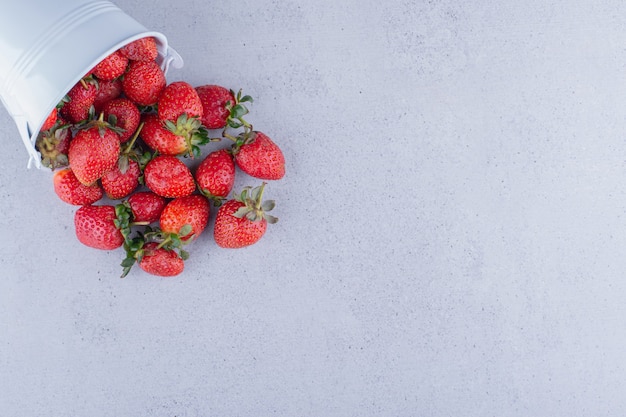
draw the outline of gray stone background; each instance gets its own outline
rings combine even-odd
[[[256,99],[248,119],[282,146],[287,160],[287,176],[267,186],[266,197],[278,201],[274,214],[280,218],[258,245],[238,251],[219,249],[209,230],[192,246],[183,276],[161,280],[137,270],[119,280],[121,251],[101,252],[82,246],[73,235],[73,208],[54,195],[50,171],[26,170],[27,155],[6,109],[0,108],[3,168],[0,172],[0,269],[0,415],[4,417],[57,416],[164,416],[623,416],[626,412],[625,372],[626,288],[626,3],[617,0],[537,1],[295,1],[243,0],[233,3],[192,0],[140,2],[120,0],[116,4],[147,27],[165,33],[186,64],[168,74],[168,80],[241,88]],[[241,174],[236,188],[259,182]]]

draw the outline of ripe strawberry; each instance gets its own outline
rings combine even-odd
[[[103,121],[103,113],[100,118],[85,125],[84,129],[78,131],[71,142],[68,155],[70,165],[79,181],[86,185],[91,185],[109,171],[114,168],[120,154],[120,144],[118,135],[109,124]]]
[[[72,132],[67,123],[63,119],[59,118],[53,128],[40,132],[37,138],[35,146],[41,155],[42,159],[42,165],[48,167],[53,170],[60,167],[67,166],[69,163],[67,155],[72,137]]]
[[[98,83],[98,87],[96,97],[94,102],[94,106],[97,114],[100,113],[104,104],[112,100],[117,98],[121,95],[122,91],[122,81],[118,78],[112,81],[108,81],[100,80]]]
[[[186,196],[192,194],[195,189],[195,182],[190,170],[184,163],[175,156],[159,155],[152,159],[146,166],[144,172],[144,177],[145,185],[151,190],[157,194],[167,198],[174,198]]]
[[[285,174],[285,158],[280,148],[266,135],[257,131],[252,131],[240,137],[241,143],[239,142],[233,147],[233,152],[237,166],[247,174],[256,178],[270,180],[277,180],[282,178]]]
[[[161,231],[168,234],[176,234],[184,241],[193,241],[203,232],[208,222],[210,211],[210,206],[207,199],[203,195],[195,194],[177,198],[168,203],[161,215],[159,220]],[[184,228],[186,225],[191,227]]]
[[[201,193],[218,204],[227,197],[233,187],[235,179],[235,166],[232,155],[227,150],[223,149],[209,153],[196,169],[195,176],[196,182]]]
[[[54,190],[61,200],[69,204],[76,205],[90,205],[101,199],[103,196],[103,191],[97,183],[90,186],[87,186],[81,183],[76,177],[70,168],[66,168],[55,172],[53,179]]]
[[[101,80],[111,81],[121,76],[125,71],[129,62],[128,58],[118,51],[115,51],[98,63],[93,69],[92,74]]]
[[[139,263],[140,268],[144,271],[155,276],[166,277],[171,277],[176,276],[183,272],[184,268],[184,261],[182,257],[178,255],[175,251],[170,249],[160,248],[158,242],[149,242],[144,245]]]
[[[182,136],[179,136],[166,129],[156,114],[147,113],[142,118],[144,126],[140,135],[146,145],[160,154],[165,155],[184,155],[187,151],[187,145],[186,138]]]
[[[231,112],[230,108],[236,104],[235,96],[232,91],[217,85],[203,85],[195,88],[200,98],[203,108],[203,115],[201,119],[202,124],[209,129],[220,129],[225,127],[230,116]]]
[[[183,81],[179,81],[168,84],[162,92],[158,100],[158,117],[163,121],[169,120],[175,123],[182,114],[187,114],[188,118],[201,118],[203,114],[203,106],[196,90],[189,84]]]
[[[133,222],[138,223],[143,223],[148,224],[156,222],[160,218],[161,214],[167,203],[167,199],[149,191],[141,191],[133,194],[128,198],[127,202],[132,212],[133,218]]]
[[[126,168],[123,172],[118,163],[114,168],[103,175],[101,179],[102,187],[108,197],[113,200],[116,200],[124,198],[130,195],[139,185],[139,178],[141,175],[141,171],[139,163],[132,159],[128,159]]]
[[[76,236],[80,242],[87,246],[98,249],[109,250],[115,249],[121,246],[124,242],[124,238],[122,234],[115,224],[116,216],[115,207],[108,205],[96,206],[90,205],[80,207],[76,212],[74,219]]]
[[[153,61],[131,61],[127,71],[122,82],[123,91],[129,99],[138,104],[144,106],[152,105],[156,103],[162,91],[166,85],[166,79],[163,71],[157,63]]]
[[[51,111],[51,112],[46,119],[40,129],[40,131],[45,131],[51,129],[55,124],[58,118],[58,109],[56,108]]]
[[[144,38],[141,38],[126,45],[120,49],[120,53],[127,57],[128,59],[136,61],[153,61],[157,58],[158,54],[157,44],[155,38],[151,37]]]
[[[94,104],[98,87],[93,83],[82,80],[78,83],[68,92],[67,96],[69,100],[63,106],[60,111],[62,116],[72,123],[78,123],[87,119],[89,115],[90,107]]]
[[[178,81],[167,85],[159,97],[157,105],[158,111],[158,117],[164,125],[167,130],[180,137],[184,140],[185,148],[184,155],[199,156],[201,155],[200,146],[209,142],[208,132],[202,124],[200,119],[203,113],[203,108],[199,97],[195,89],[189,84],[182,81]]]
[[[239,248],[251,245],[257,242],[264,234],[267,227],[267,223],[275,223],[278,219],[266,213],[274,208],[275,204],[271,199],[262,203],[262,196],[265,186],[265,182],[261,186],[253,188],[247,187],[238,195],[233,199],[227,201],[220,208],[216,216],[214,230],[214,237],[218,246],[225,248]]]
[[[141,117],[139,110],[133,102],[125,98],[117,98],[108,102],[101,108],[104,113],[104,119],[113,125],[122,129],[119,135],[120,142],[124,142],[131,138],[137,129],[139,125]],[[112,120],[111,116],[115,118]]]

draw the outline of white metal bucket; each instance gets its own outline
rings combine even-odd
[[[170,66],[180,68],[183,64],[182,57],[168,45],[166,37],[161,33],[150,31],[109,1],[101,0],[21,0],[5,4],[0,17],[0,99],[16,123],[19,133],[30,156],[28,166],[41,167],[41,157],[34,145],[40,129],[49,114],[69,90],[91,69],[100,61],[119,48],[137,39],[150,36],[157,40],[159,52],[158,62],[166,73]]]

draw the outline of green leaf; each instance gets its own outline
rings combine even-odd
[[[182,241],[179,236],[178,236],[175,234],[171,234],[170,241],[171,239],[171,246],[174,248],[178,248],[182,246],[183,245]]]
[[[181,249],[179,252],[180,257],[185,261],[185,260],[189,259],[190,255],[189,252],[186,251]]]
[[[170,131],[174,133],[176,132],[177,128],[176,124],[169,120],[166,120],[165,123],[165,127]]]
[[[232,214],[235,217],[239,218],[243,218],[247,216],[247,215],[250,211],[250,209],[246,207],[242,207],[240,208]]]
[[[129,158],[127,155],[121,155],[118,160],[118,168],[122,174],[125,174],[128,170],[130,165]]]
[[[243,126],[243,123],[237,121],[232,119],[228,119],[228,123],[229,127],[234,128],[232,129],[237,129]]]
[[[108,123],[113,126],[117,126],[118,120],[116,115],[112,114],[111,113],[108,117]]]
[[[254,187],[251,192],[250,199],[256,202],[257,201],[258,201],[262,191],[262,187]]]
[[[192,226],[189,224],[185,224],[179,231],[179,236],[181,237],[185,237],[189,235],[192,231]]]
[[[235,105],[231,111],[230,116],[232,118],[237,119],[241,119],[244,115],[248,114],[248,110],[244,105],[238,104],[236,105]]]
[[[264,218],[268,223],[273,224],[277,223],[278,222],[278,218],[274,216],[268,214],[264,214]]]
[[[263,202],[261,206],[262,210],[266,212],[269,211],[273,210],[275,207],[275,201],[273,200],[267,200]]]
[[[124,259],[121,264],[122,267],[130,267],[134,265],[136,261],[137,260],[133,257],[128,257]]]
[[[248,102],[252,103],[253,102],[253,98],[249,95],[246,95],[239,99],[239,102]]]

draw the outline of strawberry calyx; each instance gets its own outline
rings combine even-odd
[[[163,122],[166,129],[178,136],[185,137],[187,151],[184,156],[190,156],[193,158],[197,158],[201,156],[201,147],[212,141],[206,128],[202,124],[199,117],[189,117],[187,113],[182,113],[174,123],[170,120],[166,120]]]
[[[124,174],[126,173],[129,167],[130,163],[130,159],[133,159],[139,163],[141,168],[145,167],[145,162],[142,167],[143,159],[143,154],[138,146],[136,146],[136,141],[142,129],[143,129],[144,124],[142,121],[133,135],[133,137],[129,140],[128,144],[125,144],[120,153],[118,161],[118,167],[121,173]],[[116,117],[111,115],[110,117]]]
[[[219,207],[226,201],[226,197],[221,196],[217,196],[212,193],[207,189],[205,188],[201,188],[196,181],[197,188],[200,194],[204,196],[212,203],[214,207]]]
[[[244,187],[240,194],[235,195],[233,199],[245,205],[241,207],[233,214],[234,217],[241,218],[245,218],[253,222],[264,220],[271,224],[277,223],[278,219],[277,217],[267,214],[267,212],[272,210],[275,206],[275,201],[273,200],[262,201],[265,186],[267,183],[263,182],[261,186],[252,188],[251,186]]]
[[[62,167],[69,165],[69,162],[66,150],[61,149],[62,142],[67,140],[71,134],[70,129],[70,125],[61,120],[57,120],[51,129],[39,133],[35,145],[41,155],[42,161],[42,165],[47,167],[53,170]]]
[[[243,127],[247,127],[249,128],[252,126],[242,117],[250,112],[244,104],[241,104],[246,102],[253,103],[253,98],[248,95],[242,95],[242,90],[240,89],[236,94],[231,88],[230,92],[235,99],[234,103],[229,101],[227,102],[225,107],[229,111],[229,115],[227,119],[227,126],[231,128],[236,129]]]
[[[158,243],[154,250],[163,249],[177,252],[180,257],[183,261],[189,259],[189,253],[182,248],[188,243],[181,238],[187,237],[192,232],[192,225],[185,225],[180,229],[179,233],[166,233],[157,228],[146,226],[143,232],[138,231],[136,236],[131,238],[130,236],[126,237],[123,246],[127,255],[120,264],[123,268],[123,272],[120,278],[124,278],[129,272],[134,264],[140,262],[146,253],[144,249],[148,242],[156,242]]]
[[[101,137],[103,137],[107,130],[119,134],[124,132],[124,129],[121,128],[114,125],[116,120],[112,120],[114,124],[104,120],[104,112],[100,112],[99,116],[96,119],[95,111],[95,107],[92,105],[89,110],[89,115],[87,119],[81,122],[74,125],[77,130],[86,130],[90,129],[95,128],[97,129]]]

